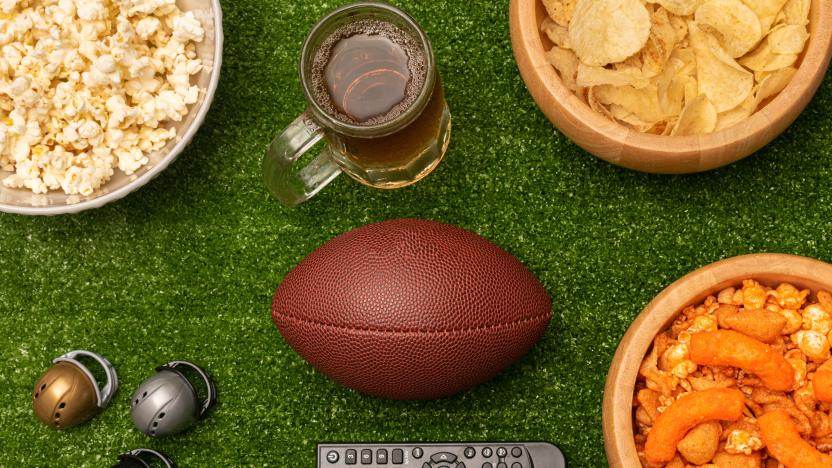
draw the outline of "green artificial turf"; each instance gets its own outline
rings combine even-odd
[[[719,259],[752,252],[788,252],[832,261],[832,84],[828,77],[814,101],[793,127],[759,154],[729,167],[702,175],[666,177],[629,172],[592,158],[558,133],[537,109],[520,78],[510,50],[507,2],[398,1],[422,23],[433,40],[454,120],[453,139],[447,158],[434,174],[415,186],[397,191],[376,191],[342,176],[313,201],[295,210],[284,209],[271,199],[260,181],[260,159],[270,138],[305,108],[295,69],[301,42],[312,23],[342,1],[239,0],[223,2],[226,45],[221,82],[211,112],[192,144],[168,170],[137,193],[101,209],[74,216],[43,218],[0,215],[0,467],[109,467],[117,453],[143,445],[166,451],[183,466],[314,467],[316,442],[375,440],[549,440],[560,444],[573,466],[605,466],[601,427],[601,403],[605,374],[618,342],[636,313],[661,289],[689,271]],[[555,319],[546,337],[527,357],[496,379],[458,397],[426,402],[393,402],[366,397],[343,388],[316,372],[287,346],[269,319],[270,298],[283,276],[306,255],[332,237],[363,224],[400,217],[428,218],[456,224],[489,238],[519,258],[542,280],[553,298]],[[122,388],[109,409],[89,424],[60,433],[38,424],[31,411],[30,389],[53,357],[74,348],[88,348],[106,355],[119,370]],[[161,362],[188,358],[205,366],[216,377],[221,400],[212,415],[194,430],[173,438],[152,440],[135,431],[129,417],[129,394]]]

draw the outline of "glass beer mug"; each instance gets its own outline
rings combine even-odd
[[[311,198],[342,172],[368,186],[385,189],[401,188],[421,180],[437,167],[447,150],[450,141],[451,119],[429,39],[417,23],[405,13],[390,5],[374,2],[360,2],[337,9],[318,22],[304,41],[300,61],[300,76],[308,106],[307,110],[274,139],[266,153],[263,164],[264,180],[271,193],[286,206],[293,207]],[[301,168],[298,160],[324,138],[327,146],[308,164]]]

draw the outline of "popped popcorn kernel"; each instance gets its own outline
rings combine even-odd
[[[762,449],[764,445],[760,437],[751,434],[743,430],[733,430],[728,434],[725,446],[725,451],[732,454],[742,454],[749,455],[755,451]]]

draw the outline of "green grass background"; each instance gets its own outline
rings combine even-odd
[[[117,454],[140,445],[165,450],[183,466],[314,467],[316,442],[374,440],[549,440],[560,444],[573,466],[605,466],[601,427],[601,402],[605,375],[618,341],[637,312],[662,288],[689,271],[719,259],[752,252],[788,252],[832,261],[832,83],[829,79],[795,125],[758,155],[721,170],[694,176],[662,177],[630,172],[592,158],[557,132],[537,109],[518,74],[510,48],[506,2],[398,1],[425,26],[434,43],[454,121],[453,139],[447,158],[434,174],[413,187],[391,192],[371,190],[343,176],[314,200],[293,212],[270,199],[260,180],[260,160],[267,142],[305,108],[295,68],[302,39],[313,23],[341,1],[239,0],[223,2],[226,44],[221,81],[211,113],[192,144],[171,167],[142,190],[104,208],[74,216],[43,218],[0,215],[0,467],[109,467]],[[519,258],[543,281],[554,301],[554,321],[546,337],[525,359],[492,381],[458,397],[426,402],[393,402],[366,397],[339,386],[313,370],[284,343],[268,316],[271,295],[283,276],[306,255],[332,237],[363,224],[400,217],[428,218],[456,224],[489,238]],[[90,348],[108,357],[118,368],[123,388],[105,413],[82,427],[58,433],[38,423],[31,412],[30,389],[53,357],[74,348]],[[190,358],[210,370],[217,379],[221,401],[211,416],[194,430],[176,437],[153,441],[133,429],[129,416],[129,395],[161,362]]]

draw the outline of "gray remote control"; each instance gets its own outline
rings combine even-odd
[[[566,468],[566,463],[562,452],[552,444],[540,442],[491,443],[479,442],[469,443],[359,443],[319,444],[317,454],[317,468],[361,468],[365,467],[414,468]]]

